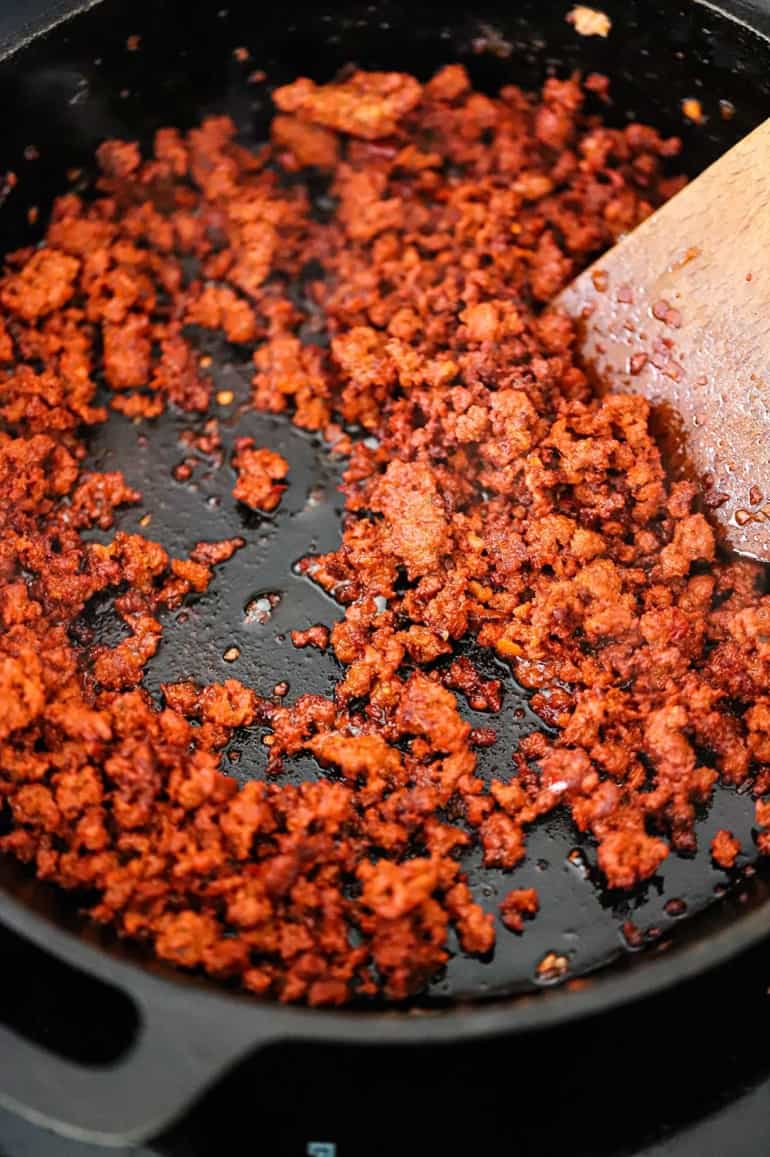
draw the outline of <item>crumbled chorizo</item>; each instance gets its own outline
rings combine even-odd
[[[711,854],[714,862],[723,868],[728,869],[733,867],[741,851],[740,841],[735,838],[732,833],[724,829],[720,829],[716,834],[711,842]]]
[[[81,265],[76,258],[53,249],[43,248],[34,253],[18,272],[7,274],[0,283],[0,302],[11,312],[27,322],[33,322],[65,305],[75,293],[75,281]]]
[[[286,150],[299,167],[312,166],[322,169],[333,169],[338,159],[338,143],[334,133],[317,125],[309,124],[294,116],[276,115],[271,123],[271,134],[273,142],[279,150]]]
[[[220,564],[228,560],[238,550],[243,548],[246,544],[243,538],[237,536],[232,538],[213,542],[207,542],[203,541],[196,543],[190,554],[190,560],[208,567]]]
[[[500,906],[502,921],[512,932],[522,932],[524,918],[530,918],[536,915],[539,910],[539,897],[536,889],[513,889],[506,896]]]
[[[421,86],[414,78],[405,74],[380,72],[359,72],[352,73],[348,79],[340,83],[317,86],[310,80],[303,78],[275,90],[273,98],[278,108],[285,112],[292,113],[305,120],[362,138],[373,140],[393,134],[402,118],[417,105],[421,96]]]
[[[233,459],[233,465],[238,472],[238,477],[232,493],[235,498],[251,508],[270,511],[276,508],[279,503],[285,487],[283,480],[289,471],[288,463],[277,452],[264,448],[255,448],[253,439],[246,437],[237,439]]]
[[[495,919],[473,899],[461,856],[475,843],[488,867],[513,871],[525,856],[528,827],[559,806],[570,816],[609,887],[626,889],[652,877],[669,854],[695,850],[697,806],[708,802],[718,782],[753,786],[759,851],[770,855],[770,602],[753,563],[722,558],[693,483],[669,484],[649,424],[649,405],[627,394],[596,394],[576,359],[573,323],[547,306],[571,275],[644,218],[678,186],[663,171],[680,146],[641,124],[611,129],[584,112],[579,81],[549,78],[539,99],[508,86],[497,98],[474,93],[465,68],[453,64],[423,85],[405,74],[353,72],[328,86],[301,79],[277,89],[270,145],[244,149],[229,118],[211,117],[187,133],[161,128],[146,162],[135,142],[105,141],[97,151],[102,174],[94,197],[59,197],[42,247],[9,255],[0,283],[0,785],[11,818],[0,848],[34,864],[40,876],[94,897],[92,917],[149,942],[160,957],[282,1000],[334,1005],[380,993],[400,1001],[431,981],[448,959],[452,928],[463,952],[485,956],[495,947]],[[169,406],[204,416],[180,436],[185,455],[173,477],[189,481],[198,465],[227,470],[229,428],[209,415],[213,389],[195,326],[245,345],[254,366],[250,404],[320,434],[347,461],[342,486],[346,507],[339,548],[298,566],[343,607],[338,623],[291,632],[295,646],[330,647],[344,670],[332,696],[290,696],[276,672],[270,700],[240,681],[162,683],[159,705],[142,686],[146,667],[174,627],[168,612],[203,590],[246,538],[196,542],[187,558],[172,558],[161,543],[116,531],[106,543],[83,532],[111,529],[119,506],[142,500],[121,475],[87,469],[86,429],[114,412],[150,420]],[[551,732],[532,732],[490,782],[477,773],[477,748],[495,743],[496,731],[464,720],[454,690],[476,711],[503,711],[503,677],[484,677],[488,663],[507,663]],[[281,454],[243,438],[233,443],[234,499],[260,512],[276,509],[289,468]],[[242,784],[228,773],[237,728],[261,729],[266,776]],[[113,646],[94,642],[80,614],[95,595],[112,600],[123,634]],[[513,888],[500,905],[502,924],[517,934],[540,907],[535,889]],[[724,829],[712,841],[714,863],[733,868],[742,848]],[[570,961],[550,951],[535,970],[543,983],[563,978]],[[281,773],[292,758],[315,759],[315,779],[297,783]],[[313,187],[328,182],[328,210],[318,214]],[[676,327],[678,313],[660,302],[657,319]],[[606,99],[606,81],[591,76],[584,87]],[[630,947],[644,939],[626,922]]]
[[[300,648],[311,646],[316,648],[322,651],[326,649],[329,643],[330,632],[328,627],[320,624],[317,624],[304,630],[291,630],[291,638],[295,647]]]

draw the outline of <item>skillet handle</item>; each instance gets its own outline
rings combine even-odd
[[[172,1010],[145,1007],[138,1037],[128,1054],[106,1067],[83,1066],[53,1054],[0,1025],[0,1103],[31,1121],[81,1141],[110,1146],[121,1146],[154,1136],[186,1110],[199,1094],[243,1055],[260,1044],[251,1030],[247,1039],[231,1039],[227,1042],[193,1017],[191,1004],[186,1011],[191,1015],[181,1022]]]
[[[0,1103],[29,1120],[74,1139],[109,1146],[122,1146],[154,1136],[187,1110],[201,1093],[247,1054],[292,1034],[276,1024],[274,1010],[251,999],[216,993],[194,984],[174,982],[110,956],[23,909],[9,897],[4,897],[4,923],[43,949],[66,960],[69,965],[110,984],[129,997],[138,1012],[139,1026],[127,1052],[106,1065],[80,1064],[55,1054],[0,1023]]]

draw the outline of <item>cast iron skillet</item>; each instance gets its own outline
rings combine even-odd
[[[192,5],[178,0],[37,3],[6,1],[0,11],[0,105],[4,111],[0,174],[12,169],[19,181],[0,209],[0,248],[6,250],[40,236],[27,217],[33,204],[43,222],[51,200],[81,168],[86,182],[95,147],[108,136],[149,140],[161,124],[191,125],[211,110],[231,114],[246,140],[258,140],[269,117],[269,86],[305,73],[326,80],[351,60],[365,67],[401,68],[426,76],[442,63],[463,59],[477,85],[490,90],[512,81],[534,89],[549,71],[600,70],[612,77],[616,123],[635,116],[685,136],[687,168],[694,173],[770,113],[770,6],[766,0],[721,0],[721,6],[653,0],[595,0],[614,20],[610,39],[581,39],[565,21],[569,0],[519,0],[473,8],[386,3],[342,7],[285,2],[275,8],[223,0]],[[469,961],[459,953],[424,997],[407,1007],[331,1011],[281,1007],[246,998],[162,967],[82,923],[72,903],[10,862],[0,865],[0,919],[72,966],[125,993],[137,1008],[136,1024],[108,1064],[75,1064],[0,1024],[0,1100],[64,1133],[117,1145],[152,1134],[186,1108],[200,1091],[250,1050],[282,1038],[388,1043],[439,1041],[542,1028],[610,1008],[684,980],[760,939],[770,928],[770,891],[761,874],[738,878],[719,905],[712,903],[725,878],[708,864],[708,839],[719,826],[729,826],[751,848],[751,802],[722,790],[699,826],[700,855],[691,861],[671,857],[660,877],[631,896],[604,895],[593,886],[588,845],[567,860],[576,834],[552,819],[530,836],[528,861],[516,874],[516,885],[537,884],[544,910],[520,940],[502,931],[493,960]],[[279,449],[291,462],[290,487],[274,519],[244,518],[228,497],[232,482],[227,466],[186,486],[170,479],[182,419],[172,414],[141,431],[117,417],[93,436],[90,455],[102,469],[120,469],[144,494],[144,506],[121,517],[129,531],[147,509],[153,513],[153,533],[176,553],[198,539],[245,533],[249,546],[220,570],[213,589],[171,626],[146,679],[151,693],[163,679],[196,676],[202,681],[236,674],[260,690],[288,677],[292,691],[328,691],[339,673],[331,656],[293,650],[284,640],[288,628],[335,618],[339,611],[290,567],[303,554],[333,547],[339,532],[335,471],[319,446],[285,422],[247,412],[223,430],[225,441],[244,431]],[[482,775],[508,756],[517,736],[539,724],[508,675],[500,743],[483,757]],[[567,954],[572,975],[595,973],[579,983],[540,991],[532,980],[535,964],[548,950]],[[248,388],[248,369],[223,342],[210,344],[216,381],[242,395]],[[467,867],[477,897],[493,911],[512,878]],[[618,927],[629,917],[651,933],[649,950],[622,955]],[[258,773],[259,733],[238,736],[238,778]],[[282,596],[267,624],[244,622],[243,607],[266,592]],[[87,625],[109,640],[119,627],[106,604],[90,607]],[[680,100],[698,97],[708,119],[699,127],[682,122]],[[691,918],[670,937],[674,919],[664,905],[673,897],[686,899]],[[237,672],[222,663],[222,653],[235,641],[243,654]],[[296,777],[320,774],[308,761],[289,770]],[[255,68],[268,72],[266,84],[248,80]],[[127,49],[128,36],[142,36],[136,51]]]

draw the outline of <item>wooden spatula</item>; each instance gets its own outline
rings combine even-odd
[[[638,392],[659,405],[657,424],[669,430],[662,443],[674,457],[673,469],[688,472],[698,481],[715,520],[723,526],[726,543],[739,551],[770,562],[770,123],[768,119],[562,291],[557,303],[579,321],[584,359],[613,390]]]

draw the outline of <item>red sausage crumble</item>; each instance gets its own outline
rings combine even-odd
[[[756,564],[721,558],[693,483],[668,484],[640,397],[595,394],[576,359],[572,323],[546,306],[574,274],[679,187],[661,169],[679,144],[638,123],[612,130],[586,112],[579,82],[548,79],[538,100],[506,86],[495,99],[473,91],[463,67],[452,64],[423,85],[408,75],[359,72],[320,88],[305,78],[277,90],[271,144],[255,152],[239,146],[228,118],[210,118],[187,134],[161,129],[149,160],[129,141],[102,144],[98,196],[58,198],[42,246],[9,254],[0,287],[0,791],[11,821],[0,845],[49,880],[98,895],[90,916],[151,944],[160,957],[286,1000],[330,1005],[379,992],[398,1000],[420,989],[447,960],[450,925],[467,954],[492,951],[496,921],[473,900],[459,855],[477,841],[486,865],[513,870],[525,855],[528,827],[560,805],[592,842],[607,885],[626,889],[652,876],[669,853],[693,850],[695,812],[720,782],[754,788],[759,851],[770,846],[770,605]],[[95,401],[97,374],[108,384],[108,406],[138,419],[170,407],[205,415],[212,391],[185,326],[211,328],[254,351],[253,407],[287,415],[349,454],[344,480],[347,514],[337,551],[302,561],[303,571],[345,607],[337,624],[294,632],[296,646],[330,647],[345,670],[332,699],[307,695],[289,702],[238,682],[166,684],[160,710],[142,687],[143,670],[173,626],[164,614],[207,585],[244,539],[196,543],[188,558],[174,558],[152,538],[117,531],[108,546],[84,539],[82,530],[112,526],[115,508],[141,499],[120,476],[85,469],[88,428],[109,418]],[[494,742],[494,728],[471,729],[458,710],[458,692],[478,711],[505,711],[500,681],[483,677],[466,658],[435,664],[469,634],[506,661],[555,735],[529,735],[505,774],[488,785],[476,773],[475,746]],[[282,456],[247,439],[235,447],[233,500],[266,512],[279,505],[288,469]],[[240,785],[221,768],[221,751],[239,726],[268,727],[268,778]],[[128,632],[118,645],[94,647],[71,630],[86,602],[109,591]],[[333,775],[294,787],[281,781],[283,760],[308,752]],[[513,889],[502,905],[502,921],[516,933],[539,908],[533,889]],[[310,166],[327,177],[334,210],[320,218],[301,179],[281,180]],[[311,260],[321,268],[301,309],[287,290]],[[714,861],[731,868],[741,848],[724,830],[713,840]],[[567,962],[552,953],[541,965],[544,978],[561,978]],[[304,326],[326,331],[330,346],[300,340]],[[205,436],[217,451],[216,422]]]

